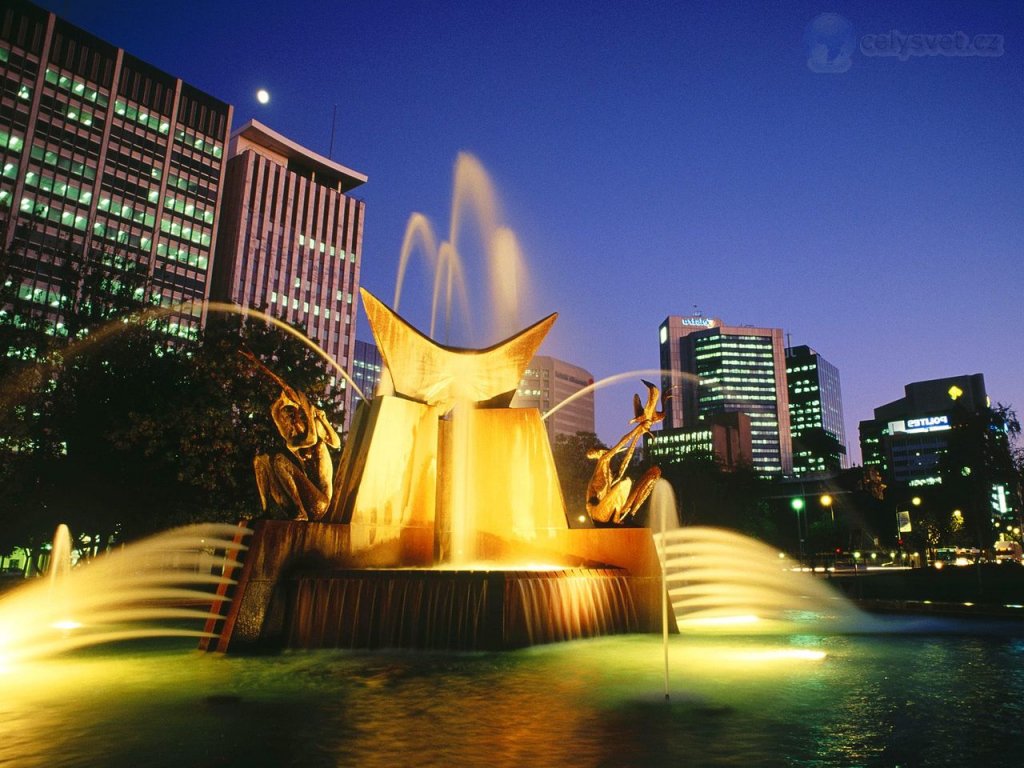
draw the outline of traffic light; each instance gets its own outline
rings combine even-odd
[[[803,497],[796,497],[790,500],[790,506],[794,511],[799,512],[804,509],[805,503]]]

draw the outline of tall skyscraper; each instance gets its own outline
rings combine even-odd
[[[839,374],[838,369],[810,347],[802,345],[794,347],[787,347],[785,351],[789,409],[793,448],[793,474],[799,476],[837,471],[848,466],[847,452]]]
[[[531,361],[523,376],[512,402],[512,407],[524,407],[537,408],[543,414],[592,383],[594,378],[587,370],[562,360],[547,356],[537,355]],[[595,432],[595,415],[594,396],[591,392],[578,398],[551,415],[545,422],[550,441],[553,445],[558,434],[573,435],[578,432]]]
[[[791,474],[793,470],[788,400],[782,329],[724,325],[721,319],[698,316],[668,316],[659,329],[661,369],[670,372],[662,376],[662,389],[666,410],[665,428],[695,427],[701,418],[723,413],[741,412],[750,417],[752,464],[761,475]]]
[[[350,371],[355,342],[356,310],[365,202],[346,194],[366,181],[367,177],[299,145],[253,119],[232,133],[214,276],[214,296],[246,308],[253,307],[300,327],[345,369]],[[351,413],[349,388],[339,376],[338,387],[345,389],[346,413]]]
[[[202,300],[209,296],[208,277],[217,230],[217,212],[223,180],[225,153],[232,107],[29,3],[9,0],[0,8],[0,166],[0,215],[3,221],[2,244],[11,258],[13,278],[17,283],[17,305],[6,309],[16,323],[21,312],[46,319],[58,334],[66,333],[62,319],[71,291],[66,266],[76,259],[101,265],[114,285],[122,274],[143,278],[140,299],[157,306],[171,306],[186,301],[200,302],[168,320],[168,330],[183,336],[196,336],[204,320]]]

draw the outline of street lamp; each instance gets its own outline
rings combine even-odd
[[[821,495],[820,500],[821,505],[829,510],[832,524],[835,525],[834,508],[834,498],[829,494],[826,493]]]
[[[802,563],[804,554],[804,541],[801,527],[800,514],[805,507],[805,503],[803,497],[795,497],[789,502],[796,515],[799,549],[799,555]]]

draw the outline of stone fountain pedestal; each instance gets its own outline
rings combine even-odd
[[[649,529],[565,529],[536,548],[537,564],[529,569],[519,567],[466,569],[374,566],[350,546],[359,536],[349,525],[265,520],[253,522],[244,559],[236,578],[224,616],[207,627],[219,637],[200,646],[222,652],[265,652],[291,648],[392,648],[497,650],[604,635],[661,631],[661,582],[657,555]],[[433,540],[412,532],[408,539],[392,541],[393,553],[432,555]]]

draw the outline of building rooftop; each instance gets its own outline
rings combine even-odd
[[[340,182],[342,192],[347,192],[369,180],[366,175],[353,170],[302,146],[254,119],[233,131],[231,137],[232,143],[236,145],[239,138],[243,139],[248,143],[264,147],[277,154],[287,158],[289,167],[295,166],[309,170],[323,183],[333,186],[333,182]]]

